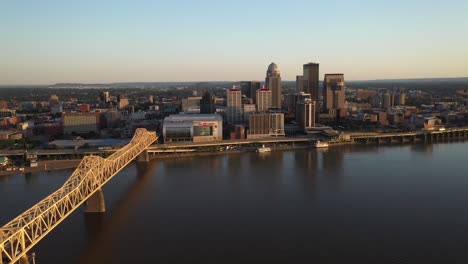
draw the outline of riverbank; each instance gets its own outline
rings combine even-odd
[[[183,157],[204,156],[208,156],[228,154],[237,154],[249,152],[253,152],[256,148],[246,147],[240,147],[239,149],[235,150],[212,151],[189,152],[183,153],[178,152],[163,154],[159,154],[151,155],[150,158],[152,160],[161,159],[176,158]],[[293,150],[298,149],[313,148],[309,145],[302,145],[294,144],[296,145],[276,146],[270,146],[271,150],[274,151]]]
[[[15,168],[11,170],[6,170],[0,171],[0,177],[5,176],[19,174],[33,173],[47,171],[63,170],[70,169],[74,169],[78,166],[82,159],[74,159],[72,160],[63,160],[41,161],[37,161],[37,167],[33,167]],[[164,159],[179,158],[189,157],[204,156],[209,156],[229,154],[239,154],[252,151],[245,149],[241,149],[237,150],[211,151],[190,152],[184,153],[159,154],[150,156],[150,160]],[[311,148],[311,146],[302,146],[297,144],[294,146],[281,146],[271,147],[272,151],[292,150],[297,149]]]
[[[10,175],[31,173],[47,171],[63,170],[68,169],[75,169],[81,161],[81,159],[75,159],[71,160],[58,160],[38,161],[38,167],[26,167],[22,169],[18,168],[8,171],[0,171],[0,177]],[[231,154],[239,154],[247,152],[252,152],[253,147],[239,147],[238,149],[232,150],[212,151],[214,150],[207,151],[187,152],[183,153],[179,152],[159,154],[154,153],[149,156],[150,160],[181,158],[187,157],[208,156]],[[293,145],[269,146],[273,152],[277,151],[301,149],[313,148],[313,146],[308,144],[296,144]],[[371,145],[350,141],[348,142],[330,142],[328,148],[332,148],[353,145]],[[378,146],[387,145],[389,146],[398,144],[399,143],[388,143],[372,144]],[[400,142],[399,144],[408,144],[408,142]],[[458,139],[463,141],[466,139]],[[444,140],[439,142],[445,142]],[[451,139],[457,141],[456,139]]]
[[[75,169],[81,161],[81,159],[74,159],[72,160],[60,160],[38,161],[37,163],[37,167],[12,168],[12,170],[6,170],[0,171],[0,177],[5,176],[19,174],[33,173],[37,172],[50,171],[70,169]]]

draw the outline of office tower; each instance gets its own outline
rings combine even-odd
[[[261,87],[261,82],[259,81],[252,81],[251,84],[251,92],[253,97],[252,100],[253,98],[253,103],[257,102],[256,101],[256,92],[263,87]]]
[[[312,100],[311,99],[311,95],[307,93],[302,92],[294,94],[294,105],[296,121],[297,122],[299,123],[297,114],[299,110],[298,107],[298,103],[303,100],[308,99]],[[315,114],[315,110],[316,110],[315,108],[314,112]]]
[[[320,98],[320,94],[321,94],[319,87],[319,64],[317,63],[309,63],[303,65],[303,92],[306,93],[310,94],[311,96],[312,101],[314,101],[318,102]]]
[[[284,125],[284,113],[256,113],[250,115],[249,120],[249,128],[247,138],[257,138],[273,136],[285,136]]]
[[[377,94],[371,97],[371,106],[374,108],[381,108],[382,106],[382,96],[379,94]]]
[[[406,94],[402,92],[400,92],[396,95],[395,100],[395,105],[405,105],[406,103]]]
[[[271,108],[272,102],[272,91],[265,88],[261,88],[263,89],[259,89],[256,93],[257,100],[256,101],[256,108],[257,112],[264,112]]]
[[[100,100],[103,102],[109,103],[108,102],[110,101],[110,95],[108,91],[103,91],[105,92],[101,92],[100,96]]]
[[[296,75],[296,91],[297,93],[302,92],[303,92],[304,86],[304,80],[303,76],[298,75],[297,77]]]
[[[233,88],[227,91],[227,120],[230,125],[242,124],[242,116],[241,91],[240,91],[234,86]]]
[[[205,92],[200,101],[200,113],[203,114],[214,114],[216,110],[215,107],[215,103],[214,98],[208,91],[206,92]]]
[[[301,100],[297,102],[296,122],[300,125],[303,130],[305,131],[309,128],[315,127],[315,104],[316,102],[308,98],[302,98]]]
[[[240,84],[242,94],[251,99],[255,102],[256,92],[257,90],[261,88],[260,83],[261,82],[255,81],[241,81]]]
[[[250,114],[251,114],[255,113],[256,109],[256,105],[254,104],[243,104],[243,123],[248,126],[249,122],[249,118]]]
[[[154,96],[152,95],[150,95],[148,99],[150,104],[153,104],[154,102]]]
[[[295,95],[293,94],[284,94],[283,97],[283,109],[290,114],[294,115],[295,111],[295,104],[294,99]]]
[[[282,100],[282,84],[281,80],[280,71],[278,67],[275,63],[272,62],[269,66],[267,72],[266,71],[265,87],[271,91],[272,95],[272,108],[276,108],[281,109],[282,103],[281,98]]]
[[[252,98],[251,87],[251,82],[249,81],[241,81],[240,84],[240,89],[243,95],[244,95],[248,98]]]
[[[385,109],[390,108],[392,106],[392,102],[391,98],[392,96],[388,91],[384,93],[382,97],[382,108]]]
[[[336,117],[342,117],[347,115],[347,112],[345,102],[345,89],[344,74],[325,74],[323,86],[323,111],[330,113],[336,113]]]

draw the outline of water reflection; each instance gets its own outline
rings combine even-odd
[[[99,214],[84,214],[84,221],[88,236],[88,242],[83,254],[77,263],[116,263],[119,261],[114,259],[111,251],[112,245],[109,243],[120,243],[115,239],[115,235],[128,226],[128,219],[131,214],[133,209],[141,202],[143,196],[148,194],[148,190],[151,186],[152,172],[153,174],[157,161],[151,162],[136,162],[137,177],[135,182],[129,187],[127,191],[119,200],[115,206],[110,212]],[[118,175],[124,177],[127,175]]]
[[[421,154],[422,154],[428,157],[432,157],[432,156],[434,149],[434,145],[432,144],[426,144],[420,143],[422,144],[415,144],[411,145],[411,150],[416,153]]]
[[[290,151],[274,151],[265,155],[255,153],[163,159],[147,164],[131,165],[104,187],[108,212],[100,215],[84,215],[79,209],[36,247],[42,262],[53,263],[197,263],[352,263],[465,263],[467,258],[464,245],[468,244],[468,225],[466,159],[468,152],[467,143],[444,143],[433,145],[354,146],[333,148],[327,150],[301,149]],[[62,184],[68,175],[54,174],[41,174],[27,183],[23,175],[9,178],[9,182],[0,184],[0,220],[8,220],[17,214],[16,208],[29,208],[29,204],[36,202]]]

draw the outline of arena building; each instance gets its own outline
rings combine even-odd
[[[223,121],[221,116],[216,114],[181,114],[177,115],[171,115],[165,118],[163,122],[163,137],[165,143],[181,141],[204,142],[211,141],[222,140],[222,135],[223,129],[222,125]]]

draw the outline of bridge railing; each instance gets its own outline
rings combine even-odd
[[[86,156],[62,187],[2,227],[0,229],[0,264],[6,263],[13,263],[20,259],[30,249],[36,244],[77,208],[89,198],[117,173],[156,140],[158,136],[153,132],[149,132],[144,129],[137,129],[133,138],[126,146],[116,152],[106,159],[96,156]]]

